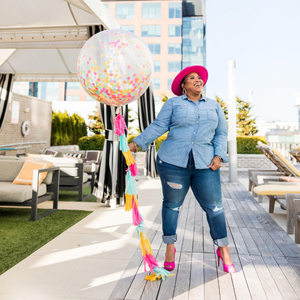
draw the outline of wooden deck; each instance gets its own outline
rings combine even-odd
[[[230,254],[238,272],[232,274],[224,273],[222,265],[218,269],[215,251],[216,249],[212,242],[206,217],[191,192],[188,193],[181,210],[178,224],[176,248],[176,269],[170,273],[176,274],[163,281],[148,282],[144,279],[145,275],[140,248],[136,252],[109,299],[114,300],[128,299],[137,300],[165,300],[174,299],[187,300],[212,299],[210,300],[225,299],[231,300],[236,299],[285,299],[289,300],[300,299],[300,249],[294,242],[259,204],[240,183],[233,184],[228,182],[228,172],[222,170],[222,182],[223,200],[227,221],[227,227],[230,244]],[[162,241],[161,217],[159,213],[148,233],[154,254],[162,267],[164,259],[165,247]],[[239,172],[239,177],[246,177],[245,172]]]

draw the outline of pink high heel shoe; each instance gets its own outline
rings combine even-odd
[[[165,260],[164,264],[164,268],[168,271],[170,271],[174,270],[175,266],[175,259],[176,249],[174,246],[174,262],[166,262]]]
[[[218,257],[218,268],[220,263],[220,257],[223,263],[223,269],[225,272],[232,273],[236,272],[236,270],[234,264],[228,265],[223,262],[223,259],[220,251],[219,248],[218,248],[216,252]]]

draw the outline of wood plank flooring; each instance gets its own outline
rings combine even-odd
[[[225,273],[221,265],[218,269],[215,251],[216,247],[213,243],[209,234],[209,227],[204,213],[195,199],[191,191],[187,195],[180,212],[177,231],[178,239],[176,243],[176,269],[170,273],[176,274],[163,281],[148,282],[144,279],[146,274],[143,264],[140,249],[138,248],[111,295],[109,300],[167,300],[171,299],[182,300],[210,300],[255,299],[285,300],[300,299],[300,249],[294,242],[281,228],[240,183],[229,183],[229,176],[228,171],[221,171],[222,181],[223,203],[226,214],[230,253],[237,270],[234,274]],[[148,235],[154,254],[162,267],[164,259],[165,246],[162,242],[161,214],[159,213],[148,232]],[[247,178],[247,172],[238,172],[238,178]]]

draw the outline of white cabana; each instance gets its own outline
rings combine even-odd
[[[81,48],[87,39],[95,33],[106,29],[119,28],[119,25],[100,0],[1,0],[0,21],[0,74],[7,73],[14,74],[14,81],[29,81],[33,82],[42,81],[78,81],[76,68],[78,55]]]

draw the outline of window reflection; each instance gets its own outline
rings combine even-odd
[[[179,72],[181,69],[181,62],[179,61],[169,61],[168,64],[168,72]]]
[[[142,28],[142,37],[160,37],[161,35],[161,26],[159,25],[143,25]]]
[[[159,54],[161,53],[161,49],[160,44],[148,44],[148,46],[152,54]]]
[[[142,6],[142,19],[161,19],[161,3],[143,3]]]
[[[178,3],[169,3],[169,18],[181,18],[182,6],[182,4],[177,2]]]
[[[154,61],[154,72],[160,72],[161,62],[159,61]]]
[[[159,90],[160,88],[160,78],[153,78],[153,84],[154,90]]]
[[[179,43],[169,43],[168,46],[168,54],[181,54],[181,44]]]
[[[116,19],[134,19],[134,4],[130,3],[123,3],[121,4],[117,3],[116,6]]]
[[[169,37],[181,37],[181,25],[169,25]]]
[[[128,31],[134,33],[134,25],[123,25],[119,27],[121,28],[120,29]]]

